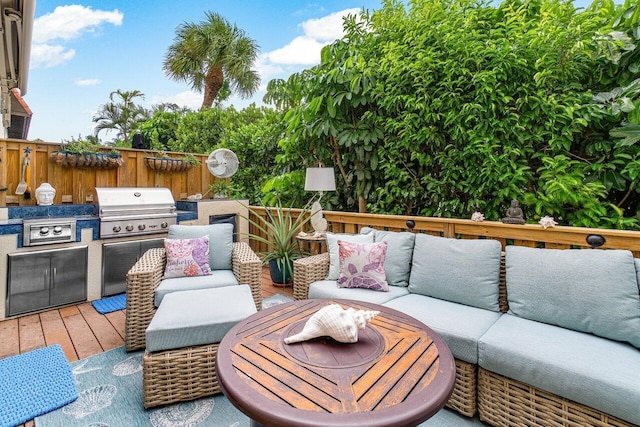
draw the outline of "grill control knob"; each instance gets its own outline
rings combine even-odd
[[[166,228],[168,227],[168,223],[166,222],[162,222],[161,224],[161,228]]]
[[[139,224],[138,226],[138,230],[142,231],[147,227],[143,224]]]
[[[125,227],[126,231],[130,231],[129,232],[133,230],[133,226],[130,224]]]
[[[54,226],[53,230],[54,234],[60,234],[62,231],[62,227],[58,225]]]
[[[115,232],[119,232],[121,231],[121,227],[118,225],[117,225],[113,227],[113,231]]]
[[[49,232],[49,228],[45,226],[46,227],[41,227],[39,233],[42,235],[47,235]]]

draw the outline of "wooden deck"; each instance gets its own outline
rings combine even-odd
[[[0,359],[55,344],[59,344],[70,362],[103,352],[124,345],[125,325],[125,310],[109,313],[105,315],[99,314],[89,301],[81,304],[59,308],[6,320],[0,322]],[[278,293],[292,297],[294,292],[291,286],[285,288],[273,286],[269,274],[268,268],[264,268],[262,274],[262,289],[263,299]],[[35,426],[32,420],[24,425],[30,427]]]

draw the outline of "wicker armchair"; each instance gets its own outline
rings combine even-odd
[[[478,369],[476,365],[461,360],[455,359],[456,369],[456,376],[454,390],[446,406],[457,411],[462,414],[468,416],[473,416],[477,410],[477,403],[476,396]],[[309,285],[314,282],[325,279],[329,271],[329,253],[323,253],[294,261],[294,282],[293,287],[294,299],[298,300],[308,298]],[[503,256],[501,268],[501,283],[504,283],[504,258]],[[506,294],[501,290],[501,306],[506,303]]]
[[[155,290],[162,280],[166,262],[166,254],[164,248],[149,249],[127,273],[127,298],[125,332],[125,343],[127,351],[131,351],[145,348],[145,331],[156,311],[154,303],[154,294]],[[261,269],[263,264],[246,242],[233,243],[232,260],[232,270],[239,283],[251,286],[252,295],[258,310],[262,308]]]

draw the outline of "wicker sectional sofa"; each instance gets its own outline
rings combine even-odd
[[[447,406],[467,416],[479,413],[480,419],[494,426],[640,426],[640,262],[627,250],[558,250],[508,246],[503,250],[500,242],[488,239],[466,240],[403,232],[392,232],[364,228],[359,235],[326,234],[329,252],[294,261],[294,295],[295,299],[316,298],[344,298],[378,303],[405,312],[428,325],[446,341],[456,360],[456,385]],[[338,287],[336,281],[339,271],[338,240],[366,242],[387,241],[385,270],[390,292]]]

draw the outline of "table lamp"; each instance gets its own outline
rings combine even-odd
[[[334,169],[330,167],[314,167],[306,169],[305,188],[304,186],[305,191],[317,191],[319,195],[318,199],[313,202],[311,209],[311,224],[314,230],[314,235],[321,235],[326,232],[327,222],[323,217],[320,201],[324,191],[335,191],[336,189]]]

